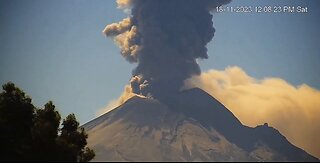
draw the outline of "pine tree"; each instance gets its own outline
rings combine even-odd
[[[63,126],[61,130],[61,137],[60,135],[59,140],[60,146],[64,149],[61,151],[65,151],[64,155],[68,155],[62,157],[67,158],[67,161],[87,161],[91,160],[95,156],[94,152],[90,149],[85,147],[87,144],[86,138],[87,140],[88,136],[85,132],[83,127],[79,129],[79,123],[78,123],[74,114],[69,114],[63,122],[62,124]]]
[[[33,129],[32,127],[33,142],[34,152],[38,154],[34,156],[34,160],[43,161],[52,160],[56,160],[56,155],[58,151],[58,149],[56,143],[58,135],[59,128],[61,117],[58,111],[55,110],[55,107],[51,101],[50,101],[46,104],[44,109],[38,109],[36,113],[34,124]]]
[[[29,160],[30,158],[29,152],[32,148],[32,140],[31,129],[33,125],[34,113],[35,107],[31,104],[31,100],[23,91],[16,87],[13,83],[9,82],[9,83],[3,85],[3,91],[0,95],[0,132],[1,130],[0,139],[0,160]]]
[[[86,148],[88,135],[85,132],[83,128],[79,128],[79,124],[74,114],[72,114],[66,117],[62,124],[63,127],[60,129],[61,116],[51,101],[48,102],[43,109],[38,109],[32,105],[32,101],[23,91],[16,87],[12,82],[3,85],[3,90],[0,94],[0,161],[60,161],[87,162],[93,159],[95,155],[93,150]]]

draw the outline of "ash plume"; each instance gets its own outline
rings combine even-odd
[[[212,12],[216,7],[230,2],[230,0],[118,0],[117,2],[119,7],[131,11],[130,16],[118,23],[107,25],[103,32],[108,36],[114,37],[115,42],[119,45],[123,57],[131,63],[138,63],[137,67],[133,70],[133,75],[131,81],[131,86],[134,93],[146,96],[151,96],[159,99],[173,95],[179,92],[184,83],[184,80],[194,75],[199,75],[201,71],[195,59],[204,59],[208,58],[206,44],[212,40],[215,31],[212,20]]]

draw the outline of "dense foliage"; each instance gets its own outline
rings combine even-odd
[[[13,83],[10,82],[3,85],[3,90],[0,95],[0,161],[60,161],[87,162],[93,159],[95,155],[94,151],[87,147],[86,148],[88,135],[85,133],[84,129],[79,127],[79,125],[74,114],[68,115],[63,121],[60,127],[61,116],[51,101],[46,104],[43,109],[39,109],[34,106],[30,97],[29,97],[20,89],[16,87]]]

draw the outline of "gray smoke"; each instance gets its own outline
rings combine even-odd
[[[212,12],[216,7],[230,2],[232,0],[117,0],[119,7],[126,8],[132,12],[129,17],[118,23],[114,23],[107,26],[103,32],[108,36],[112,36],[121,49],[121,54],[130,62],[138,62],[137,66],[133,71],[133,76],[131,80],[131,87],[135,93],[160,99],[164,97],[168,97],[179,92],[184,80],[194,75],[198,75],[201,71],[195,59],[204,59],[208,58],[206,44],[212,40],[215,31],[212,20]]]

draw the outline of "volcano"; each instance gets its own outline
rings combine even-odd
[[[87,123],[83,126],[89,135],[88,141],[88,145],[95,150],[96,154],[95,161],[320,161],[306,152],[290,143],[280,132],[266,124],[260,125],[254,128],[248,127],[242,124],[227,108],[214,98],[202,90],[197,88],[180,92],[175,98],[169,98],[163,101],[135,96],[127,101],[122,105],[107,113]]]

